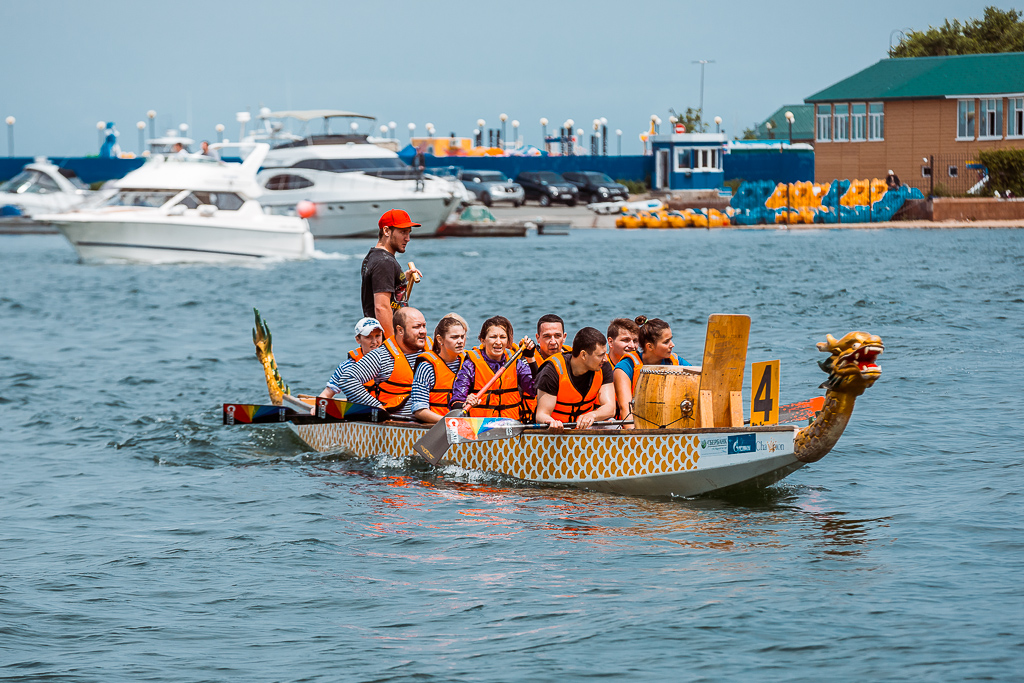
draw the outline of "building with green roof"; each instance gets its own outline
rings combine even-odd
[[[810,104],[788,104],[781,107],[755,127],[756,139],[761,140],[783,140],[790,139],[790,131],[788,121],[785,115],[787,111],[792,113],[794,117],[791,143],[814,143],[814,106]]]
[[[814,108],[815,176],[820,183],[836,178],[884,177],[892,169],[905,182],[928,191],[941,184],[953,191],[964,191],[980,179],[981,171],[975,159],[978,151],[1008,147],[1024,149],[1024,53],[1001,53],[883,60],[805,99]]]

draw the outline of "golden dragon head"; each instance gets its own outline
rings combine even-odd
[[[821,369],[829,374],[829,378],[820,386],[835,391],[859,396],[881,376],[881,369],[877,363],[877,357],[883,353],[884,345],[881,337],[863,332],[856,331],[847,334],[838,340],[831,335],[826,335],[827,341],[817,343],[818,351],[831,353],[829,358],[818,363]]]

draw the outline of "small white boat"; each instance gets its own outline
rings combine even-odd
[[[268,139],[285,140],[269,152],[257,179],[265,191],[263,202],[274,214],[296,215],[298,202],[306,201],[314,203],[315,213],[308,218],[311,230],[315,238],[377,237],[377,219],[390,208],[402,208],[424,227],[415,229],[417,237],[434,236],[452,212],[459,210],[470,198],[460,181],[421,173],[408,165],[393,151],[373,142],[369,135],[358,132],[358,121],[375,121],[371,116],[335,110],[269,112],[261,115],[263,119],[295,118],[306,124],[315,119],[324,119],[322,134],[300,136],[284,134],[279,127],[271,129]],[[356,123],[356,129],[349,128],[341,133],[331,133],[330,123],[336,119],[349,119]]]
[[[51,164],[43,157],[24,167],[19,174],[0,185],[0,214],[5,218],[33,218],[41,214],[57,213],[69,210],[85,203],[93,194],[74,171]]]
[[[243,154],[248,151],[242,163],[226,162],[216,157],[183,154],[155,155],[141,167],[115,182],[116,193],[100,205],[66,213],[41,216],[60,230],[85,262],[118,260],[149,263],[215,262],[264,258],[291,259],[310,258],[313,252],[313,239],[305,220],[297,217],[269,214],[259,202],[262,191],[256,180],[256,173],[270,148],[266,143],[222,143],[210,146],[216,155],[224,147],[239,148]]]

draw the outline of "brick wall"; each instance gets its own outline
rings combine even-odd
[[[992,198],[935,198],[932,202],[932,220],[937,221],[955,220],[959,221],[1004,220],[1024,220],[1024,201],[1009,201]]]

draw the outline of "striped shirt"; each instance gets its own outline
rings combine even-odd
[[[423,362],[416,368],[409,404],[411,413],[414,414],[420,410],[429,409],[429,395],[436,382],[436,375],[433,365],[428,362]],[[453,361],[445,364],[454,373],[458,373],[461,359],[457,358]]]
[[[389,378],[394,373],[394,360],[386,347],[382,345],[365,355],[358,361],[342,369],[339,384],[347,400],[354,403],[376,407],[383,407],[382,403],[372,396],[363,384],[373,381],[380,382]],[[406,401],[403,406],[391,414],[400,417],[413,417],[410,408],[411,401]],[[420,353],[404,354],[411,367],[415,369]]]
[[[341,384],[341,379],[343,371],[356,363],[349,357],[348,355],[334,371],[325,385],[337,394],[344,394]]]

